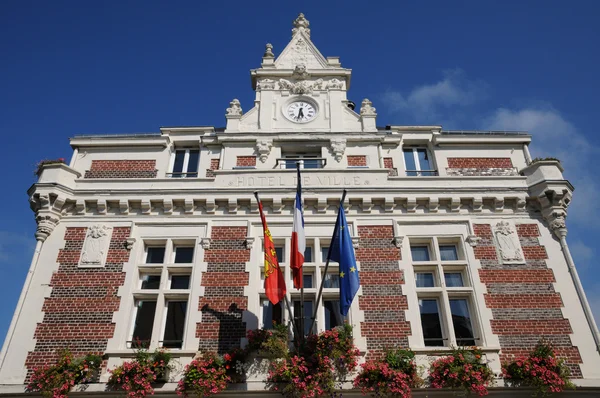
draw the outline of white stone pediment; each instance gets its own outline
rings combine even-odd
[[[304,31],[298,31],[279,56],[275,62],[275,67],[278,69],[293,69],[298,65],[303,65],[308,69],[325,69],[332,68],[328,65],[327,61],[312,42],[309,37]]]
[[[240,120],[239,131],[257,131],[259,128],[259,118],[258,111],[257,107],[254,107],[245,114],[244,114]]]

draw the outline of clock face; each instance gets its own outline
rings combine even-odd
[[[317,111],[314,105],[309,102],[305,101],[295,101],[288,105],[287,109],[284,113],[288,119],[294,122],[300,123],[304,123],[308,122],[312,120],[316,117]]]

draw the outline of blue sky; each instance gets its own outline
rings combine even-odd
[[[277,56],[291,38],[291,21],[302,11],[311,23],[312,39],[325,56],[340,56],[343,66],[354,69],[349,98],[358,103],[367,96],[378,109],[378,125],[442,124],[446,129],[502,129],[529,130],[534,136],[533,155],[556,156],[563,160],[567,176],[576,187],[568,221],[570,246],[595,313],[600,315],[600,276],[594,269],[600,226],[592,201],[600,196],[600,178],[597,173],[600,138],[596,130],[600,83],[598,75],[600,28],[597,22],[600,1],[458,1],[387,2],[343,1],[204,2],[198,1],[55,1],[3,0],[0,4],[0,88],[0,134],[4,150],[4,209],[0,224],[0,279],[5,283],[0,292],[0,339],[4,338],[30,262],[34,244],[35,221],[27,201],[26,189],[34,182],[33,171],[37,160],[71,156],[68,138],[78,134],[157,132],[160,126],[225,125],[224,111],[232,97],[241,99],[243,109],[250,109],[254,98],[248,70],[259,66],[266,42],[272,43]]]

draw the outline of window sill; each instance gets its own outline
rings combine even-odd
[[[101,268],[105,268],[105,266],[101,264],[80,264],[79,263],[78,268],[92,269]]]
[[[233,170],[251,170],[256,169],[256,166],[235,166],[234,165]]]
[[[452,352],[455,348],[447,347],[410,347],[413,352],[418,355],[433,355],[437,354],[442,355],[446,355]],[[493,346],[487,347],[476,347],[484,353],[498,353],[501,348]],[[468,346],[463,347],[468,349]]]
[[[109,350],[105,351],[105,355],[109,357],[114,357],[131,358],[135,357],[139,349],[122,349],[120,350]],[[194,350],[188,349],[169,349],[169,353],[170,353],[175,357],[194,357],[198,352],[195,348]],[[151,351],[158,347],[150,348]]]

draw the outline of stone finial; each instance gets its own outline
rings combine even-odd
[[[293,35],[295,35],[300,31],[304,31],[310,38],[310,28],[309,30],[310,23],[305,17],[303,13],[300,13],[297,18],[293,21],[293,25],[294,27],[292,30]]]
[[[233,99],[230,103],[230,107],[226,109],[226,116],[241,116],[242,114],[242,110],[240,102],[238,99]]]
[[[376,108],[372,106],[372,102],[368,99],[366,98],[362,101],[360,111],[361,116],[362,115],[368,115],[366,116],[376,115]]]
[[[274,54],[272,50],[273,50],[273,45],[269,43],[267,43],[265,47],[265,52],[263,56],[265,58],[274,58]]]

